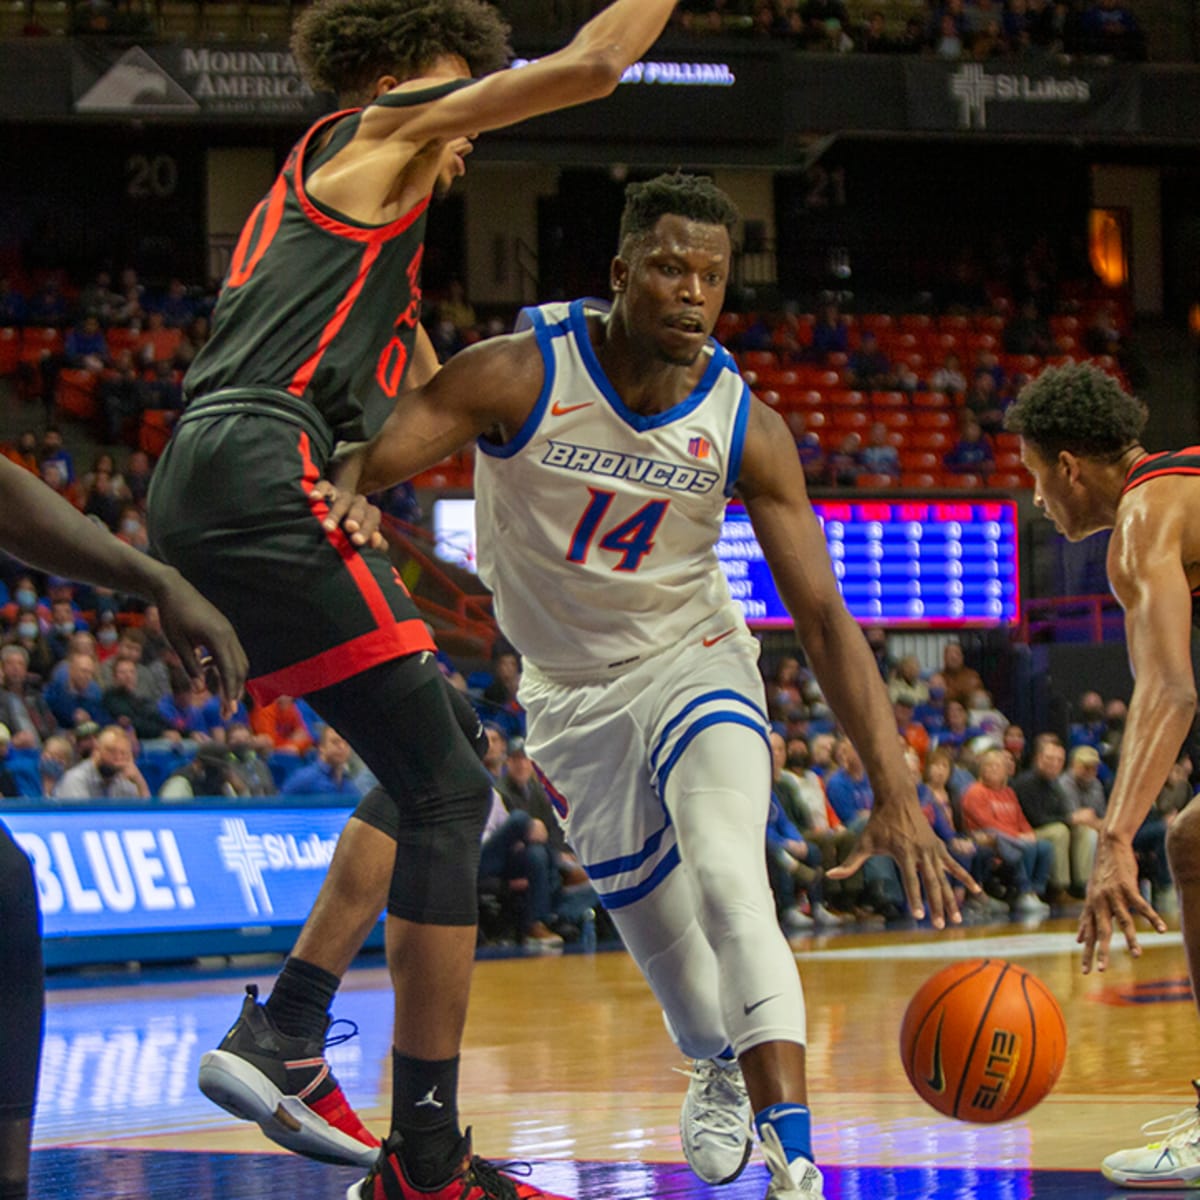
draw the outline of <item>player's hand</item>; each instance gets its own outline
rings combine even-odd
[[[1134,917],[1139,915],[1147,919],[1158,933],[1166,932],[1167,927],[1162,918],[1142,896],[1138,884],[1138,868],[1131,844],[1102,837],[1099,841],[1081,918],[1077,941],[1083,945],[1082,973],[1089,974],[1094,964],[1101,973],[1108,967],[1110,942],[1115,928],[1123,932],[1130,954],[1136,958],[1141,954]]]
[[[953,894],[953,880],[957,880],[973,894],[981,890],[969,872],[952,858],[914,801],[898,801],[874,808],[850,856],[843,864],[827,871],[827,878],[838,880],[852,876],[872,855],[887,854],[897,863],[911,913],[917,920],[925,916],[922,888],[928,899],[932,924],[941,930],[948,921],[957,925],[962,919]]]
[[[321,519],[324,528],[329,531],[341,528],[355,547],[362,548],[383,549],[387,544],[380,529],[381,513],[367,498],[348,489],[338,487],[328,480],[320,479],[313,487],[309,495],[314,504],[328,509]]]
[[[205,682],[220,696],[223,717],[232,716],[242,696],[248,671],[248,658],[230,622],[175,571],[171,571],[165,578],[155,597],[160,610],[163,631],[179,657],[182,666],[194,682]]]

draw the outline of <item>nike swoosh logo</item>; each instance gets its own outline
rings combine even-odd
[[[552,415],[557,416],[565,415],[591,406],[595,402],[586,402],[578,404],[566,406],[562,406],[559,402],[555,402],[552,406],[551,411]]]
[[[774,994],[752,1004],[743,1004],[743,1010],[745,1015],[749,1015],[759,1007],[773,999],[777,998],[778,994]]]
[[[736,632],[736,627],[729,629],[714,637],[705,637],[702,644],[706,647],[711,647]]]
[[[945,1014],[943,1010],[939,1017],[933,1050],[932,1073],[924,1080],[933,1092],[940,1093],[944,1091],[945,1083],[942,1060],[942,1028]]]

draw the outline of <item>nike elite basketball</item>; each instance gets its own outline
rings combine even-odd
[[[927,980],[909,1003],[901,1026],[900,1047],[904,1070],[918,1094],[942,1114],[970,1122],[993,1123],[1023,1114],[1040,1102],[1054,1086],[1063,1066],[1067,1040],[1065,1022],[1056,999],[1041,981],[1019,966],[999,960],[979,959],[950,965]]]

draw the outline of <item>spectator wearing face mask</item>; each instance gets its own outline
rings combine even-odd
[[[75,755],[70,739],[62,734],[56,734],[44,740],[38,766],[43,796],[50,797],[68,769],[75,764]]]
[[[72,636],[77,632],[88,630],[87,622],[76,615],[70,600],[54,600],[51,606],[51,625],[46,638],[49,649],[56,663],[67,657]]]
[[[50,620],[50,607],[46,600],[40,596],[32,576],[27,574],[23,574],[17,577],[8,601],[0,610],[0,617],[7,623],[12,624],[24,619],[32,620],[39,627],[48,628]]]
[[[96,736],[94,748],[88,758],[66,771],[53,792],[53,798],[71,800],[110,799],[144,799],[150,797],[150,791],[134,760],[132,742],[126,731],[118,726],[107,726]]]

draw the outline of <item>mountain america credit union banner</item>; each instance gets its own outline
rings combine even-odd
[[[33,863],[47,939],[302,924],[326,875],[338,837],[351,811],[348,807],[278,807],[180,808],[150,806],[137,810],[8,810],[3,821]]]
[[[1138,72],[1124,67],[1034,65],[1020,60],[1008,62],[904,62],[909,127],[916,129],[1031,134],[1134,134],[1141,131]]]
[[[71,83],[74,112],[81,115],[181,117],[216,116],[257,119],[296,118],[312,120],[330,110],[330,98],[315,92],[304,80],[291,53],[282,48],[159,44],[125,47],[75,41],[71,48]]]

